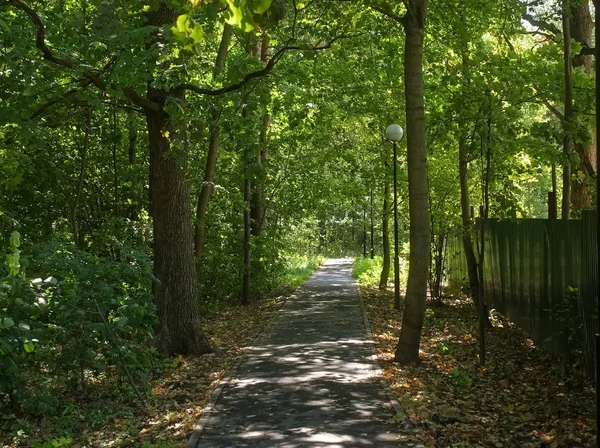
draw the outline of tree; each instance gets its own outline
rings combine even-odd
[[[217,162],[220,136],[220,124],[219,122],[221,110],[215,105],[211,115],[209,144],[204,177],[197,203],[196,211],[195,236],[195,254],[198,271],[199,270],[204,249],[205,241],[205,236],[206,216],[210,198],[214,185],[214,179]],[[213,71],[213,80],[223,73],[232,36],[233,36],[233,26],[229,24],[224,24],[222,35],[217,54]]]
[[[239,89],[246,83],[269,72],[281,54],[277,55],[264,69],[248,75],[236,84],[219,89],[202,88],[191,83],[181,82],[166,86],[162,77],[168,70],[171,52],[180,45],[193,47],[201,34],[187,15],[179,16],[173,7],[161,2],[144,9],[145,23],[134,21],[134,25],[153,30],[151,34],[143,34],[144,56],[148,58],[145,72],[137,77],[111,76],[115,66],[123,71],[122,66],[112,61],[104,68],[91,69],[68,57],[57,56],[46,42],[46,27],[36,11],[19,0],[6,0],[0,6],[12,7],[23,12],[35,27],[37,48],[45,60],[82,78],[84,86],[93,85],[97,90],[117,98],[123,97],[142,110],[146,117],[150,157],[150,195],[153,224],[154,274],[157,280],[154,290],[159,322],[156,334],[157,345],[163,354],[202,354],[212,350],[201,329],[197,277],[195,272],[192,228],[190,218],[190,194],[186,177],[187,157],[180,120],[173,112],[173,107],[184,104],[186,90],[203,95],[218,95]],[[117,48],[108,48],[115,51],[114,60],[129,57]],[[177,21],[172,40],[166,40],[167,31]],[[144,79],[147,85],[144,95],[137,93]],[[142,9],[127,9],[123,12],[142,15]],[[131,42],[137,45],[143,42],[138,41]]]
[[[430,244],[429,220],[428,211],[427,160],[425,138],[425,122],[422,68],[423,44],[428,3],[428,0],[410,0],[405,2],[406,12],[402,17],[394,14],[390,8],[373,7],[403,25],[406,37],[404,71],[407,129],[409,210],[410,218],[410,244],[409,271],[405,301],[405,308],[400,336],[395,355],[395,361],[405,364],[418,361],[421,333],[425,311]]]
[[[573,87],[572,68],[571,45],[570,20],[570,4],[569,0],[563,0],[562,22],[563,26],[564,62],[565,104],[563,120],[564,122],[563,155],[564,159],[563,166],[563,190],[561,214],[563,219],[568,220],[570,216],[571,198],[571,139],[571,130],[569,129],[572,124],[573,116]]]

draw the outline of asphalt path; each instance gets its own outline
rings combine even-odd
[[[358,287],[351,275],[351,259],[333,259],[327,261],[285,304],[271,322],[263,336],[247,351],[247,355],[206,412],[188,443],[188,448],[234,448],[241,447],[264,448],[291,448],[312,447],[343,448],[405,446],[397,440],[398,424],[393,420],[396,413],[388,394],[378,380],[372,340],[362,308]]]

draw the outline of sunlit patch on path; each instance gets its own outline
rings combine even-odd
[[[290,299],[271,323],[266,333],[248,352],[248,356],[222,391],[214,407],[203,419],[188,443],[188,447],[232,448],[236,447],[279,448],[324,447],[332,448],[401,446],[397,437],[398,425],[394,421],[395,413],[385,392],[375,377],[375,369],[372,363],[372,342],[366,330],[357,287],[351,275],[351,259],[330,260]]]

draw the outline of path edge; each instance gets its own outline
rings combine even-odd
[[[189,437],[186,444],[186,448],[197,448],[201,436],[214,414],[214,410],[224,388],[231,383],[236,373],[243,362],[248,358],[248,354],[244,353],[237,358],[228,375],[221,380],[221,382],[211,394],[209,401],[203,410],[199,420],[192,433]],[[260,334],[256,336],[252,343],[243,348],[245,349],[257,345],[272,326],[272,322],[277,314],[276,312],[269,322],[263,329]],[[280,309],[290,300],[296,297],[303,290],[304,283],[293,290],[282,303]]]
[[[372,354],[371,361],[374,371],[374,375],[383,388],[389,401],[397,416],[402,416],[401,420],[403,423],[404,429],[410,429],[414,427],[408,415],[387,383],[382,379],[382,369],[378,357],[376,349],[376,345],[367,312],[360,286],[357,280],[353,279],[355,288],[360,301],[360,305],[366,333],[372,342],[370,349]]]

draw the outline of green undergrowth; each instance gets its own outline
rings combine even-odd
[[[358,257],[354,259],[352,276],[357,279],[362,286],[369,287],[378,286],[383,266],[383,257],[379,256],[375,256],[374,259]],[[406,260],[400,257],[400,281],[401,285],[406,283],[406,276],[408,271],[407,267],[408,265]],[[391,260],[390,273],[389,271],[388,283],[393,282],[394,272],[393,260]]]
[[[296,288],[305,282],[320,266],[324,259],[324,257],[320,255],[292,255],[287,258],[287,267],[286,272],[280,277],[281,285],[290,288]]]
[[[165,372],[175,371],[185,383],[194,384],[192,395],[203,398],[241,348],[259,334],[264,324],[283,302],[287,293],[307,280],[323,261],[323,257],[292,254],[279,257],[277,263],[264,263],[263,279],[271,279],[267,286],[256,284],[266,292],[256,292],[249,307],[239,307],[234,291],[231,299],[220,302],[205,314],[204,329],[214,347],[227,355],[192,358],[164,358],[151,346],[152,330],[157,321],[152,295],[152,275],[150,258],[144,252],[123,251],[118,261],[91,254],[66,243],[50,243],[37,247],[22,248],[19,233],[13,232],[8,250],[0,252],[0,447],[30,446],[55,448],[77,446],[82,442],[101,447],[99,440],[111,440],[115,446],[131,446],[128,441],[144,427],[148,436],[155,433],[167,440],[156,445],[151,438],[136,446],[169,447],[169,438],[176,433],[178,438],[186,437],[180,419],[189,418],[191,424],[204,404],[193,402],[185,409],[175,406],[163,409],[161,402],[167,388],[163,385]],[[167,429],[155,428],[152,423],[161,414],[171,415]],[[194,365],[190,371],[206,373],[201,381],[191,377],[183,365]],[[172,386],[177,400],[181,399],[177,384]],[[124,434],[121,441],[116,432]]]
[[[375,286],[379,284],[383,263],[383,257],[378,256],[373,259],[357,257],[354,261],[353,266],[353,277],[357,279],[361,285],[368,286]],[[390,278],[393,278],[393,267],[390,268]]]

